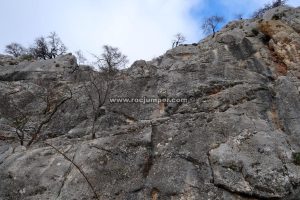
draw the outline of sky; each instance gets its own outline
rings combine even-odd
[[[130,63],[140,59],[149,60],[161,55],[166,51],[171,48],[175,33],[182,33],[187,39],[186,43],[192,43],[199,42],[204,36],[201,28],[201,24],[205,18],[214,15],[223,15],[227,22],[233,20],[237,14],[242,14],[246,19],[257,9],[270,1],[266,0],[53,0],[49,1],[41,0],[0,0],[0,17],[1,21],[0,36],[0,53],[4,53],[5,45],[14,42],[20,43],[26,47],[30,46],[36,37],[46,36],[51,32],[55,31],[60,37],[71,53],[80,49],[87,58],[92,58],[91,54],[101,55],[102,50],[102,46],[107,44],[119,48],[124,54],[128,56]],[[300,0],[289,0],[288,4],[294,6],[300,6]]]

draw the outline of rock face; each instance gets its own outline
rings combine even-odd
[[[86,87],[87,74],[90,69],[78,67],[72,54],[45,61],[21,62],[9,57],[1,56],[0,81],[0,199],[7,200],[25,199],[29,200],[50,199],[126,199],[131,200],[146,199],[199,200],[216,199],[233,200],[266,199],[300,199],[300,193],[300,64],[300,9],[282,7],[269,11],[263,19],[235,21],[226,26],[212,38],[208,37],[196,45],[182,45],[168,51],[162,56],[150,61],[137,61],[128,69],[122,71],[115,77],[102,113],[96,123],[96,139],[91,138],[91,117],[92,109]],[[15,129],[26,120],[26,131],[33,131],[55,108],[61,100],[69,97],[69,91],[72,91],[72,97],[59,107],[52,118],[42,128],[37,141],[28,147],[20,145]],[[112,103],[112,98],[171,99],[181,100],[176,102],[134,103]],[[21,109],[29,112],[30,118],[18,118]],[[74,164],[58,152],[63,152]],[[82,175],[76,166],[83,170]],[[29,138],[24,138],[25,144]]]

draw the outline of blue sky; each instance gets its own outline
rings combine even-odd
[[[0,17],[1,21],[0,38],[0,52],[4,51],[5,45],[11,42],[17,42],[29,47],[35,38],[47,34],[52,31],[56,31],[71,52],[81,49],[86,56],[90,58],[89,53],[100,54],[102,45],[107,44],[119,47],[124,54],[128,55],[131,63],[135,60],[140,59],[144,59],[149,60],[162,54],[171,47],[171,42],[175,34],[179,32],[185,35],[188,43],[197,42],[204,37],[200,28],[202,20],[206,17],[213,15],[221,15],[225,17],[227,21],[233,20],[235,15],[241,13],[245,18],[250,16],[253,11],[267,3],[269,0],[53,0],[49,1],[41,0],[0,0]],[[300,6],[300,0],[290,0],[288,3],[294,6]]]

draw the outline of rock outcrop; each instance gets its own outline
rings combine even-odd
[[[0,199],[6,200],[75,199],[126,199],[130,200],[147,199],[197,200],[217,199],[232,200],[267,199],[300,199],[300,193],[300,27],[300,8],[279,7],[267,12],[263,19],[254,19],[230,22],[213,38],[209,37],[196,44],[179,46],[168,51],[163,55],[151,61],[137,61],[128,69],[122,71],[115,77],[102,113],[96,123],[96,139],[91,138],[92,123],[91,118],[92,110],[87,93],[86,83],[90,69],[77,66],[75,57],[68,55],[45,61],[21,61],[5,56],[0,56]],[[16,129],[27,119],[26,131],[35,131],[39,125],[49,118],[49,113],[54,115],[42,128],[37,140],[28,147],[20,145]],[[159,99],[159,102],[112,103],[113,98],[146,99]],[[27,110],[31,117],[19,117],[22,110]],[[172,102],[162,102],[161,99],[177,99]],[[58,107],[59,103],[65,99],[64,103]],[[68,157],[72,163],[58,151]],[[25,143],[31,138],[24,138]],[[78,167],[85,173],[79,172]]]

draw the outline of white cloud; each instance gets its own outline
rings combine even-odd
[[[201,0],[96,0],[52,0],[52,2],[36,0],[11,0],[2,2],[0,9],[0,17],[3,21],[1,28],[0,46],[3,47],[12,40],[28,46],[36,37],[47,34],[52,31],[56,31],[71,51],[75,51],[80,49],[85,53],[89,52],[100,54],[102,50],[102,45],[107,44],[114,46],[119,47],[124,54],[127,54],[131,62],[137,59],[151,59],[162,54],[171,47],[171,42],[175,34],[179,32],[183,33],[189,42],[197,42],[203,36],[196,20],[191,15],[190,10],[200,5]]]
[[[90,1],[91,3],[82,7],[77,5],[64,14],[66,18],[61,23],[65,24],[66,31],[63,36],[68,46],[73,49],[77,49],[81,48],[84,52],[88,52],[101,53],[101,45],[108,44],[119,47],[123,53],[128,55],[131,62],[138,59],[151,59],[162,54],[171,47],[171,41],[176,33],[180,32],[184,34],[189,42],[198,42],[202,35],[199,24],[191,15],[190,10],[195,6],[199,6],[199,0],[115,0],[101,1],[97,3]]]

